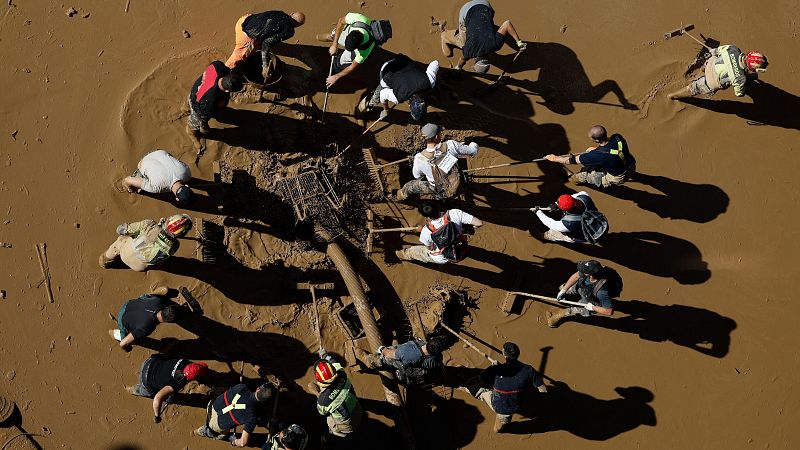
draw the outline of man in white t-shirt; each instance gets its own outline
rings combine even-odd
[[[158,149],[145,155],[139,163],[137,171],[131,176],[124,178],[123,183],[130,193],[143,191],[156,194],[170,192],[174,194],[177,202],[182,205],[188,205],[194,195],[186,183],[191,177],[191,172],[187,165],[175,158],[166,151]]]
[[[463,235],[463,225],[471,225],[476,228],[482,227],[483,222],[471,215],[459,209],[452,209],[442,212],[433,205],[425,205],[421,210],[422,213],[428,220],[425,226],[419,227],[420,235],[419,240],[423,244],[396,251],[395,254],[402,261],[409,261],[413,260],[423,262],[441,264],[445,264],[451,261],[444,254],[446,249],[440,249],[434,241],[433,234],[445,226],[448,222],[453,224],[459,237]]]
[[[415,179],[408,182],[396,193],[396,201],[403,201],[411,195],[428,194],[435,195],[445,199],[455,193],[460,183],[460,176],[456,166],[457,158],[475,156],[479,149],[478,144],[473,142],[468,145],[454,140],[443,141],[441,134],[442,129],[439,125],[428,123],[420,129],[427,142],[426,149],[416,154],[413,161],[412,175]]]

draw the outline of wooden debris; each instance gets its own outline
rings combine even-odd
[[[36,246],[37,254],[39,261],[41,270],[44,278],[44,282],[46,286],[47,290],[47,295],[50,303],[54,303],[54,298],[51,285],[51,280],[48,262],[47,261],[46,247],[46,243],[37,243]]]

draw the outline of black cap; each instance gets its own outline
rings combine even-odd
[[[598,261],[594,260],[590,260],[588,261],[582,261],[578,263],[578,270],[581,274],[586,275],[591,275],[593,276],[598,274],[602,270],[602,265]]]
[[[184,205],[188,205],[191,201],[193,197],[193,193],[191,189],[187,185],[183,185],[178,188],[175,194],[177,200],[179,204]]]
[[[506,359],[517,360],[520,354],[520,350],[516,343],[511,342],[507,342],[503,344],[503,354]]]

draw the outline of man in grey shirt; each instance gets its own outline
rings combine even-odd
[[[182,205],[188,205],[194,194],[186,183],[191,177],[191,173],[187,165],[175,158],[166,151],[160,149],[151,152],[144,156],[138,164],[138,169],[133,175],[125,178],[122,182],[129,192],[138,192],[143,191],[156,194],[170,192],[174,194],[177,202]]]

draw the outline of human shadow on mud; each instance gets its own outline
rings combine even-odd
[[[608,318],[594,317],[579,320],[593,326],[639,335],[641,339],[656,342],[669,341],[677,345],[691,349],[712,357],[723,358],[729,351],[732,331],[737,328],[737,323],[732,319],[706,309],[682,305],[659,305],[640,300],[615,301],[615,312],[625,313],[626,316],[612,319]]]
[[[299,269],[285,268],[279,260],[273,265],[256,270],[240,264],[229,256],[221,258],[216,264],[206,263],[196,259],[173,256],[166,261],[159,269],[165,272],[193,278],[207,284],[220,292],[226,297],[240,304],[263,306],[271,306],[292,304],[296,302],[294,283],[308,280],[314,277],[314,271],[304,271]]]
[[[708,223],[727,211],[730,200],[727,194],[719,187],[709,184],[695,184],[672,179],[664,176],[636,173],[631,181],[623,185],[611,186],[605,189],[608,194],[618,198],[633,201],[638,207],[656,214],[660,217],[674,220],[681,219],[699,223]],[[633,188],[637,184],[647,185],[661,192],[653,193]],[[698,207],[689,203],[689,199],[702,199],[704,206]]]
[[[587,244],[563,244],[576,251],[594,258],[606,259],[633,270],[647,273],[658,277],[673,278],[681,284],[700,284],[708,280],[711,276],[711,272],[708,268],[708,263],[704,261],[700,250],[692,243],[683,239],[652,231],[642,231],[638,232],[612,232],[601,239],[601,245],[595,246]]]
[[[595,398],[590,395],[573,390],[565,382],[557,381],[548,387],[548,394],[527,397],[519,413],[528,420],[511,421],[502,431],[513,434],[537,434],[564,430],[583,439],[597,441],[605,441],[643,425],[654,427],[657,423],[655,410],[649,405],[654,399],[653,393],[644,388],[636,386],[615,388],[618,397],[608,400]]]
[[[745,120],[748,125],[757,126],[766,125],[789,129],[800,130],[800,115],[796,113],[800,108],[800,97],[764,81],[753,81],[748,87],[747,93],[752,99],[752,103],[748,103],[737,100],[715,100],[707,98],[685,98],[679,100],[685,103],[719,113],[735,115]]]
[[[527,47],[514,64],[505,83],[522,89],[526,95],[539,96],[543,100],[535,102],[558,114],[567,115],[575,111],[574,103],[591,103],[634,110],[639,108],[628,101],[624,93],[617,82],[613,80],[605,80],[597,84],[593,85],[575,52],[565,45],[551,42],[528,42]],[[510,54],[500,56],[495,54],[494,59],[498,66],[508,68],[514,55]],[[537,80],[532,80],[513,76],[517,73],[539,69]],[[600,100],[609,93],[613,94],[619,103],[609,103]]]

